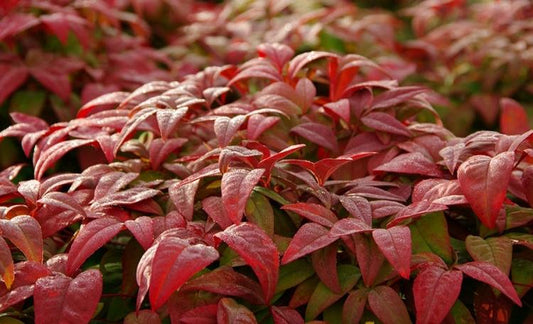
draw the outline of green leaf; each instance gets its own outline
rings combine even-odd
[[[510,239],[506,237],[495,237],[486,239],[486,240],[478,236],[468,235],[465,241],[467,250],[474,260],[479,261],[483,261],[491,263],[495,265],[504,273],[508,275],[511,267],[512,255],[512,243]]]
[[[40,116],[46,99],[46,92],[38,90],[34,91],[30,90],[22,90],[14,93],[11,99],[10,104],[9,110],[12,112],[18,112],[23,113],[34,116]]]
[[[512,262],[511,272],[511,276],[513,284],[519,296],[522,297],[530,290],[533,285],[533,261],[525,259],[514,259]]]
[[[458,299],[452,307],[450,314],[456,324],[476,324],[475,320],[470,312],[466,306]]]
[[[314,273],[313,267],[308,262],[303,259],[298,259],[288,264],[281,266],[279,272],[279,277],[276,288],[276,293],[281,292],[298,285],[307,279],[311,277]]]
[[[274,234],[274,212],[272,207],[268,198],[254,191],[253,190],[246,204],[245,211],[246,218],[253,223],[254,223],[264,230],[271,238]]]
[[[350,290],[353,288],[361,276],[360,270],[356,267],[352,265],[339,265],[338,270],[339,280],[342,291],[339,295],[333,292],[322,282],[318,284],[313,292],[307,305],[305,317],[306,321],[310,321],[314,319],[327,308],[345,295]]]
[[[411,231],[413,254],[424,252],[431,252],[442,258],[447,264],[451,264],[453,261],[453,251],[448,232],[447,223],[445,218],[443,212],[436,212],[434,213],[430,213],[420,218],[409,226]]]

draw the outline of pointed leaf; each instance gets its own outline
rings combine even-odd
[[[234,136],[237,132],[246,119],[245,116],[240,115],[230,119],[230,118],[223,116],[216,118],[214,124],[214,130],[218,140],[219,146],[222,147],[229,145]]]
[[[150,288],[149,295],[152,308],[155,311],[164,305],[173,292],[180,288],[188,279],[214,261],[218,259],[219,255],[217,251],[212,247],[201,244],[191,244],[183,239],[172,237],[164,237],[159,243],[152,262],[152,268],[150,280]]]
[[[39,157],[35,165],[35,171],[34,175],[37,180],[41,179],[47,169],[49,168],[62,157],[68,152],[74,149],[94,142],[94,140],[88,139],[75,139],[55,144],[43,151]]]
[[[152,218],[146,216],[142,216],[132,220],[126,220],[124,224],[127,229],[131,232],[139,244],[146,250],[151,246],[154,240],[154,234],[152,222]]]
[[[338,276],[337,269],[337,258],[338,246],[335,244],[331,244],[312,253],[311,258],[313,267],[321,282],[325,284],[329,289],[335,293],[342,293],[341,289]]]
[[[195,197],[199,184],[199,180],[196,180],[187,184],[179,186],[176,184],[171,185],[168,191],[171,199],[181,215],[182,215],[188,220],[192,220],[194,211],[194,203]]]
[[[465,241],[467,251],[475,261],[484,261],[493,264],[499,268],[504,274],[508,275],[510,271],[513,251],[511,239],[504,237],[495,237],[484,239],[478,236],[468,235]]]
[[[253,190],[247,202],[245,210],[245,214],[247,219],[251,222],[257,225],[263,229],[270,237],[274,237],[274,231],[275,221],[274,210],[268,199],[264,196],[254,191]]]
[[[481,281],[499,290],[513,301],[513,302],[519,306],[523,306],[509,278],[500,270],[496,266],[486,262],[473,261],[468,263],[457,265],[455,267],[467,275],[479,281]]]
[[[312,52],[307,52],[300,54],[296,56],[289,62],[288,69],[287,73],[290,78],[295,78],[300,70],[306,65],[313,61],[323,58],[336,58],[337,56],[331,53],[319,51],[310,51]]]
[[[266,303],[269,303],[273,296],[276,288],[276,284],[278,280],[279,264],[279,256],[277,248],[271,238],[261,229],[256,225],[249,223],[242,223],[239,225],[233,225],[229,227],[222,232],[217,233],[215,237],[225,242],[231,248],[238,253],[251,268],[257,276],[262,287]]]
[[[4,283],[7,289],[10,290],[15,277],[14,269],[14,265],[13,260],[10,249],[5,240],[0,236],[0,277]],[[0,309],[2,304],[0,299]]]
[[[230,298],[223,298],[218,302],[217,320],[217,324],[230,324],[234,323],[251,324],[256,324],[258,323],[252,311],[247,308],[243,305],[239,304],[234,300]]]
[[[102,293],[103,282],[101,273],[97,270],[92,269],[81,273],[74,279],[59,274],[38,279],[35,285],[34,295],[35,311],[35,323],[41,324],[54,323],[88,323],[95,312]]]
[[[72,196],[68,194],[61,192],[55,192],[57,191],[47,193],[37,201],[44,205],[53,206],[59,208],[63,210],[69,210],[74,212],[82,216],[86,217],[86,212],[77,200]]]
[[[156,117],[158,125],[161,135],[162,139],[165,140],[171,136],[171,135],[176,129],[180,121],[185,115],[188,110],[187,106],[182,108],[174,109],[168,109],[158,110],[156,113]]]
[[[330,115],[337,116],[343,120],[347,123],[351,122],[350,121],[350,103],[348,99],[340,99],[340,100],[333,102],[328,103],[324,105],[324,107],[325,111],[329,113]]]
[[[377,286],[370,291],[368,295],[368,303],[373,313],[385,324],[400,324],[411,323],[406,307],[397,292],[390,287],[386,286]]]
[[[483,224],[489,228],[495,228],[498,215],[505,199],[508,185],[512,172],[514,161],[514,152],[503,152],[492,158],[482,155],[476,155],[471,157],[459,167],[457,176],[462,190],[465,196],[472,208]]]
[[[414,282],[413,289],[416,311],[417,323],[422,324],[438,323],[442,322],[458,298],[461,289],[462,277],[462,272],[455,270],[447,271],[439,267],[433,266],[426,268],[418,274]]]
[[[368,293],[367,289],[357,289],[356,291],[350,292],[343,305],[342,322],[346,324],[351,323],[359,323],[363,315],[367,301]]]
[[[440,211],[447,210],[448,208],[446,205],[434,203],[426,200],[422,200],[417,202],[412,203],[404,208],[399,212],[395,215],[393,220],[387,224],[387,227],[395,226],[406,220],[410,220],[418,218],[423,215]]]
[[[273,318],[274,324],[304,324],[304,320],[301,316],[297,310],[288,307],[280,306],[282,307],[275,306],[271,306],[271,314]]]
[[[315,144],[316,144],[333,152],[338,152],[338,147],[337,140],[334,131],[330,127],[314,122],[310,122],[301,124],[291,129],[291,131]]]
[[[25,285],[13,289],[8,292],[0,297],[0,311],[3,311],[10,307],[15,305],[27,299],[33,295],[34,291],[34,285]]]
[[[168,156],[178,149],[182,147],[189,140],[182,138],[172,138],[165,141],[161,138],[157,138],[151,142],[149,152],[152,169],[157,170],[162,163],[166,160]]]
[[[280,121],[280,118],[276,116],[265,116],[258,114],[256,114],[249,117],[247,125],[247,138],[250,140],[255,140],[265,131],[272,127]]]
[[[406,126],[394,117],[386,113],[380,112],[373,112],[368,114],[361,118],[361,122],[362,122],[367,126],[372,128],[376,130],[396,135],[410,137],[411,135],[410,131],[408,130]]]
[[[328,307],[344,296],[344,294],[353,288],[361,276],[358,268],[352,265],[344,264],[338,266],[338,272],[340,284],[342,292],[340,293],[334,293],[321,282],[315,288],[307,304],[305,316],[306,321],[310,321],[314,319]]]
[[[316,223],[306,223],[300,227],[294,236],[285,252],[281,261],[282,264],[287,264],[299,258],[322,248],[329,245],[339,238],[328,235],[328,229]]]
[[[142,255],[137,266],[136,273],[136,281],[139,288],[138,290],[136,302],[136,308],[137,312],[140,308],[144,298],[148,292],[150,285],[152,270],[152,264],[159,242],[156,242]]]
[[[4,64],[0,64],[0,105],[15,91],[27,80],[29,74],[27,68],[23,66],[13,64],[11,65]]]
[[[355,245],[355,251],[357,260],[363,279],[365,286],[369,287],[374,284],[374,282],[384,261],[385,257],[381,252],[375,242],[366,235],[354,235],[353,238]]]
[[[210,196],[202,201],[202,207],[209,217],[223,229],[225,229],[233,224],[233,221],[228,217],[222,201],[221,197],[214,196]]]
[[[117,171],[115,172],[110,172],[106,173],[99,178],[98,183],[94,191],[94,196],[93,200],[97,201],[98,200],[104,198],[109,195],[114,194],[118,192],[129,184],[139,176],[139,174],[134,172],[125,173]]]
[[[280,208],[282,209],[291,211],[297,213],[297,214],[310,220],[315,223],[328,227],[333,226],[338,220],[336,215],[330,210],[321,205],[312,203],[293,203],[295,204],[285,205]]]
[[[227,216],[232,220],[234,224],[239,224],[244,213],[246,204],[251,193],[265,171],[264,169],[256,169],[252,170],[240,169],[230,169],[229,171],[223,174],[221,182],[222,199]]]
[[[427,88],[416,86],[405,86],[389,90],[375,97],[372,103],[372,109],[392,107],[399,104],[403,103],[421,93],[427,92]]]
[[[375,242],[389,262],[402,277],[408,279],[410,275],[411,247],[411,236],[409,228],[405,226],[397,226],[387,229],[375,229],[372,233]]]
[[[31,216],[21,215],[8,220],[4,219],[0,220],[0,225],[1,235],[9,240],[18,248],[22,251],[28,260],[35,261],[41,263],[43,260],[43,241],[41,227],[37,220]]]
[[[89,257],[98,249],[104,245],[123,229],[123,223],[111,217],[106,217],[104,218],[96,219],[85,225],[81,228],[78,234],[75,238],[69,251],[66,268],[67,270],[67,274],[73,274],[85,261]]]
[[[387,172],[411,174],[415,174],[433,177],[441,177],[442,173],[439,167],[420,152],[415,152],[411,153],[406,153],[397,156],[390,161],[379,166],[372,171],[375,173],[380,173]]]
[[[349,212],[351,216],[362,221],[368,225],[371,225],[372,221],[372,211],[371,206],[367,199],[361,197],[355,196],[340,196],[339,199],[343,207]]]
[[[342,236],[354,234],[364,232],[368,232],[372,231],[372,227],[363,221],[359,219],[355,218],[345,218],[336,222],[331,229],[329,233],[330,236],[338,238]]]
[[[153,197],[159,194],[161,191],[153,189],[140,187],[134,187],[126,190],[110,194],[92,203],[91,209],[95,210],[101,208],[110,206],[125,205],[129,205],[134,204]]]
[[[451,240],[448,231],[448,224],[446,218],[443,213],[439,212],[426,215],[415,222],[409,225],[412,241],[412,254],[427,252],[433,253],[441,258],[448,264],[453,263],[454,251],[451,244]]]
[[[276,293],[282,292],[290,288],[297,286],[309,278],[314,275],[314,271],[311,265],[304,259],[300,259],[281,266],[279,272],[279,279],[276,288]]]
[[[528,122],[528,116],[525,109],[519,103],[512,99],[508,98],[501,98],[500,101],[501,110],[500,119],[500,128],[502,133],[510,135],[521,134],[531,129],[531,128]]]

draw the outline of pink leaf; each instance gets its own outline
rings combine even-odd
[[[124,228],[123,223],[111,217],[106,217],[104,218],[96,219],[85,225],[81,228],[78,234],[75,238],[69,251],[67,263],[67,274],[73,274],[85,261],[89,257],[98,249],[103,246]]]
[[[339,238],[328,235],[328,229],[316,223],[306,223],[300,227],[292,239],[282,258],[281,263],[286,264],[291,262],[301,257],[327,246],[337,240]]]
[[[454,266],[465,274],[477,280],[485,283],[499,290],[513,301],[517,306],[522,306],[522,302],[517,294],[515,289],[509,279],[499,268],[492,264],[487,262],[482,262],[475,261]]]
[[[119,139],[116,144],[114,150],[114,155],[116,155],[122,145],[136,130],[139,126],[141,124],[147,119],[156,113],[156,109],[155,108],[151,109],[145,109],[138,113],[133,116],[122,129],[119,136]]]
[[[38,18],[32,14],[28,14],[16,13],[14,14],[6,15],[0,21],[0,40],[6,39],[16,35],[39,24],[40,22]]]
[[[44,25],[54,33],[65,46],[67,44],[69,31],[72,31],[85,49],[89,47],[90,38],[89,38],[88,21],[74,13],[60,12],[43,15],[39,17]]]
[[[374,240],[386,258],[399,274],[404,278],[408,279],[410,275],[411,249],[411,236],[409,228],[405,226],[396,226],[388,229],[376,229],[371,233]]]
[[[412,153],[406,153],[397,156],[390,161],[377,167],[372,171],[375,173],[382,173],[387,172],[411,174],[415,174],[433,177],[441,177],[442,173],[439,167],[432,161],[419,152],[414,152]]]
[[[282,77],[280,71],[273,66],[271,62],[263,58],[257,58],[249,61],[242,65],[240,70],[237,75],[235,75],[227,85],[231,85],[239,81],[250,78],[265,78],[269,80],[276,81],[280,81]]]
[[[301,78],[297,83],[295,88],[296,94],[296,101],[302,110],[303,113],[306,113],[313,103],[314,99],[316,95],[316,89],[312,81],[306,78]]]
[[[500,121],[500,128],[502,133],[510,135],[521,134],[531,129],[528,120],[528,116],[524,108],[519,103],[512,99],[508,98],[501,98],[500,101],[501,108]]]
[[[76,118],[84,118],[101,111],[111,109],[116,107],[130,94],[127,92],[117,91],[115,92],[107,93],[92,100],[84,104],[80,109],[77,114]]]
[[[459,167],[457,177],[462,190],[471,207],[483,224],[489,228],[494,228],[496,225],[496,221],[506,197],[507,189],[510,179],[514,162],[514,152],[503,152],[492,158],[487,156],[479,155],[472,156]]]
[[[446,205],[434,203],[426,200],[415,202],[404,208],[399,212],[395,215],[393,220],[387,224],[387,227],[391,227],[397,225],[402,222],[406,220],[411,220],[419,217],[425,214],[434,212],[441,211],[448,209]]]
[[[35,165],[35,178],[39,180],[41,179],[47,169],[49,168],[56,162],[64,155],[68,152],[74,149],[94,142],[94,140],[88,139],[74,139],[63,142],[60,142],[51,146],[42,152]]]
[[[229,117],[222,116],[215,119],[214,128],[215,133],[217,137],[218,141],[220,147],[224,147],[230,144],[231,141],[241,126],[244,122],[247,117],[240,115],[230,119]]]
[[[34,295],[35,313],[35,323],[39,324],[56,323],[88,323],[93,316],[96,309],[102,293],[103,282],[101,273],[97,270],[92,269],[81,273],[77,277],[73,279],[63,275],[48,276],[38,279],[35,285]]]
[[[0,219],[0,228],[2,236],[8,239],[18,248],[22,251],[28,260],[39,262],[43,262],[43,242],[41,229],[40,225],[35,218],[27,215],[19,215],[9,220],[5,219]]]
[[[246,203],[253,189],[259,181],[265,170],[261,169],[248,170],[244,169],[230,169],[229,171],[223,174],[221,183],[222,199],[228,218],[232,220],[234,224],[239,224],[244,213]]]
[[[19,303],[20,302],[25,300],[33,295],[34,291],[34,285],[24,285],[26,286],[21,286],[11,290],[5,294],[0,297],[0,311],[3,311],[10,307]]]
[[[328,103],[324,105],[324,107],[325,111],[329,113],[331,115],[336,116],[341,119],[348,123],[350,122],[350,103],[348,99],[340,99],[340,100],[333,102]]]
[[[60,192],[54,192],[56,191],[47,193],[42,197],[37,202],[44,205],[53,206],[59,208],[63,210],[69,210],[74,212],[82,216],[86,217],[86,212],[76,199],[72,196],[66,193]]]
[[[258,57],[264,57],[268,59],[275,64],[279,71],[281,71],[286,63],[292,58],[294,54],[294,50],[288,46],[284,44],[274,43],[264,43],[257,46]]]
[[[388,286],[377,286],[370,291],[368,295],[368,303],[373,313],[385,324],[407,324],[411,323],[406,307],[399,295],[395,290]]]
[[[29,75],[28,71],[26,67],[13,64],[9,65],[5,64],[0,64],[0,105],[16,90],[25,82]]]
[[[330,210],[321,205],[312,203],[295,203],[288,205],[282,206],[281,209],[291,211],[296,213],[314,222],[327,227],[331,227],[338,220],[336,215]]]
[[[417,323],[422,324],[439,323],[443,321],[456,301],[459,295],[463,276],[461,272],[456,270],[448,271],[439,267],[434,266],[430,266],[421,271],[417,276],[414,282],[413,289],[416,311]]]
[[[152,221],[152,218],[146,216],[137,217],[135,220],[126,220],[124,224],[126,228],[130,231],[141,246],[146,250],[151,246],[154,240],[154,233]]]
[[[163,306],[174,291],[181,287],[188,279],[214,261],[218,259],[219,255],[217,251],[212,247],[201,244],[192,244],[183,239],[172,237],[166,237],[160,241],[154,256],[151,267],[150,285],[150,290],[149,294],[152,310],[156,310]]]
[[[325,148],[333,152],[338,152],[338,147],[337,140],[334,132],[331,128],[322,124],[311,122],[307,123],[301,124],[291,129],[291,131],[315,144]]]
[[[117,205],[127,205],[134,204],[139,202],[153,197],[160,193],[158,190],[148,188],[140,187],[135,187],[110,194],[92,203],[91,209],[96,210],[105,207]]]
[[[139,287],[137,295],[136,306],[137,311],[140,309],[142,302],[148,291],[150,287],[150,283],[152,271],[152,264],[159,242],[155,242],[149,249],[145,251],[138,263],[136,271],[136,281]]]
[[[421,93],[427,92],[427,89],[422,87],[416,86],[406,86],[404,87],[399,87],[385,92],[381,94],[374,98],[372,105],[372,109],[392,107],[399,104],[403,103]]]
[[[133,172],[126,173],[118,171],[114,171],[103,174],[98,180],[98,182],[94,191],[94,195],[93,200],[97,201],[118,192],[125,187],[139,176],[140,174]]]
[[[255,140],[265,131],[272,127],[281,120],[276,116],[265,116],[258,114],[256,114],[249,117],[247,127],[247,138],[251,140]]]
[[[252,311],[247,308],[243,305],[239,304],[234,300],[230,298],[223,298],[218,302],[217,320],[217,324],[230,324],[234,323],[251,324],[256,324],[258,323]]]
[[[215,237],[223,241],[239,254],[252,269],[257,276],[262,287],[266,303],[268,304],[274,295],[279,273],[279,255],[276,246],[270,237],[258,226],[250,223],[242,223],[239,225],[233,225],[229,227],[222,232],[217,233]]]
[[[463,204],[467,203],[466,199],[463,194],[457,180],[435,179],[426,179],[416,184],[413,190],[412,197],[412,202],[417,202],[425,200],[440,204],[448,205]]]

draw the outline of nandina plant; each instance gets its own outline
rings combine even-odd
[[[210,67],[179,82],[151,82],[130,93],[112,92],[84,105],[74,120],[50,125],[38,118],[13,112],[14,125],[1,132],[0,137],[20,137],[24,151],[32,160],[33,179],[20,179],[21,165],[12,166],[0,173],[0,245],[0,308],[5,316],[43,323],[102,321],[136,323],[170,321],[174,323],[301,323],[305,322],[352,323],[370,321],[387,323],[512,322],[526,320],[533,278],[531,262],[533,204],[532,159],[533,131],[511,136],[485,130],[460,139],[441,126],[440,119],[427,100],[428,90],[419,86],[401,87],[384,72],[380,66],[361,56],[312,51],[297,55],[287,45],[265,44],[258,47],[258,57],[238,66]],[[62,173],[53,166],[71,151],[84,147],[93,150],[98,162],[77,173]],[[432,116],[433,123],[419,122],[418,116]]]

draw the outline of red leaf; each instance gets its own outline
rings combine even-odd
[[[101,273],[97,270],[92,269],[81,273],[74,279],[59,274],[54,276],[49,276],[38,279],[35,285],[34,295],[35,317],[35,323],[39,324],[56,323],[89,323],[95,312],[102,293],[103,282]]]
[[[340,196],[339,199],[343,207],[349,212],[351,216],[362,221],[368,225],[371,225],[372,221],[372,211],[371,206],[367,199],[361,197],[355,196]]]
[[[89,46],[90,39],[89,38],[88,21],[77,15],[78,14],[63,12],[57,12],[55,13],[43,15],[39,17],[44,25],[52,31],[65,46],[67,44],[69,31],[72,31],[86,50]]]
[[[393,89],[387,91],[381,94],[374,98],[372,105],[372,109],[392,107],[399,104],[403,103],[421,93],[427,92],[427,88],[416,86],[406,86],[404,87],[400,87]]]
[[[304,324],[304,320],[297,310],[293,309],[289,307],[282,306],[280,307],[276,306],[272,306],[270,310],[273,318],[274,324]]]
[[[327,227],[332,227],[338,220],[336,215],[330,210],[321,205],[313,203],[293,203],[295,204],[285,205],[280,208],[282,209],[291,211],[296,213],[314,222]]]
[[[152,221],[152,218],[146,216],[137,217],[135,220],[126,220],[124,224],[126,228],[130,231],[141,246],[146,250],[151,246],[154,240],[154,233]]]
[[[314,99],[316,95],[316,89],[312,81],[306,78],[301,78],[297,83],[295,87],[296,95],[296,102],[301,108],[303,113],[306,113],[313,103]]]
[[[375,229],[372,233],[374,240],[384,255],[390,263],[403,278],[409,279],[410,273],[411,251],[411,237],[409,228],[405,226],[396,226],[388,229]]]
[[[384,261],[384,257],[379,248],[374,241],[370,239],[367,235],[353,235],[353,240],[355,244],[355,251],[357,260],[365,286],[369,287],[373,285],[375,280],[379,273]]]
[[[417,323],[421,324],[440,323],[443,321],[456,301],[459,295],[463,276],[461,272],[456,270],[448,271],[439,267],[434,266],[430,266],[421,271],[417,276],[414,282],[413,289],[416,311]]]
[[[387,225],[387,227],[395,226],[406,220],[411,220],[425,214],[440,211],[446,210],[447,206],[446,205],[434,203],[426,200],[415,202],[404,208],[395,215],[393,220],[390,221]]]
[[[258,57],[264,57],[268,59],[275,64],[279,71],[281,71],[284,65],[292,58],[294,54],[294,50],[288,46],[284,44],[274,43],[264,43],[257,46]]]
[[[30,216],[24,215],[20,215],[8,220],[4,219],[0,220],[0,228],[2,236],[8,239],[18,248],[22,251],[28,260],[41,263],[43,260],[43,242],[41,228],[36,219]]]
[[[188,110],[185,106],[184,108],[174,109],[168,109],[158,110],[156,113],[156,117],[161,136],[165,141],[171,135],[176,129],[181,119],[184,117]]]
[[[372,231],[372,227],[361,219],[353,218],[343,218],[335,223],[331,229],[329,233],[330,236],[338,238],[342,236],[350,235],[363,232],[368,232]]]
[[[363,315],[367,301],[368,293],[367,289],[360,289],[350,292],[344,303],[342,317],[343,323],[359,323]]]
[[[350,122],[350,103],[348,99],[340,99],[340,100],[333,102],[328,103],[323,106],[325,110],[329,114],[341,119],[348,123]]]
[[[202,201],[202,207],[209,217],[223,229],[225,229],[233,224],[233,221],[228,217],[222,201],[221,197],[214,196],[210,196]]]
[[[396,135],[410,137],[411,134],[407,127],[399,121],[394,117],[386,113],[380,112],[373,112],[368,114],[361,118],[361,120],[365,125],[370,127],[376,130]]]
[[[77,114],[76,118],[85,118],[95,113],[106,110],[111,109],[116,107],[128,97],[129,93],[121,91],[117,91],[115,92],[107,93],[92,100],[84,104],[80,109]]]
[[[113,171],[103,174],[98,180],[98,182],[94,191],[94,195],[93,200],[96,201],[106,197],[106,196],[117,193],[120,190],[125,187],[139,176],[139,174],[134,172],[125,173],[118,171]]]
[[[321,249],[314,251],[311,256],[313,268],[320,279],[331,291],[338,294],[342,293],[342,289],[340,285],[339,278],[337,270],[337,261],[338,245],[330,244]]]
[[[242,65],[239,72],[232,78],[228,84],[228,86],[233,84],[241,80],[251,78],[265,78],[274,81],[279,81],[282,79],[280,71],[274,67],[270,61],[263,58],[257,58],[248,61]]]
[[[529,165],[524,169],[521,177],[521,181],[523,188],[524,193],[531,207],[532,206],[533,208],[533,166]]]
[[[0,105],[16,90],[25,82],[29,75],[28,71],[26,67],[13,64],[9,65],[5,64],[0,64]],[[2,30],[0,27],[0,31]]]
[[[306,223],[300,227],[292,239],[281,260],[281,264],[287,264],[301,257],[327,246],[337,240],[339,238],[328,235],[328,229],[316,223]]]
[[[398,324],[411,323],[411,321],[405,305],[397,292],[390,287],[386,286],[377,286],[368,293],[368,303],[373,313],[385,324]]]
[[[142,187],[135,187],[125,190],[109,194],[103,198],[99,199],[91,204],[91,209],[95,210],[101,208],[110,206],[121,205],[128,205],[137,203],[146,199],[152,198],[160,193],[160,191],[153,189]]]
[[[161,138],[157,138],[151,142],[149,152],[152,169],[157,170],[169,155],[184,145],[189,140],[182,138],[172,138],[165,140]]]
[[[49,168],[56,162],[64,155],[68,152],[74,149],[94,142],[94,140],[90,139],[74,139],[63,142],[60,142],[53,145],[42,152],[37,161],[35,165],[35,169],[34,173],[37,180],[41,179],[47,169]]]
[[[124,224],[115,219],[110,217],[106,217],[91,221],[91,222],[83,226],[75,238],[69,251],[66,269],[68,274],[73,274],[85,261],[91,255],[110,240],[124,228]]]
[[[298,55],[293,58],[289,63],[288,70],[287,72],[289,77],[293,79],[297,76],[297,74],[303,67],[311,62],[321,58],[337,58],[337,55],[328,52],[314,51],[306,52]]]
[[[155,242],[149,249],[145,251],[138,263],[136,271],[136,281],[139,287],[137,295],[136,306],[137,312],[140,308],[142,302],[148,291],[150,287],[150,282],[152,271],[152,262],[154,258],[159,242]]]
[[[239,129],[246,119],[246,117],[239,114],[238,116],[231,118],[225,116],[221,116],[216,118],[214,124],[214,130],[217,137],[218,141],[220,147],[224,147],[230,144],[231,141]]]
[[[336,136],[334,132],[330,127],[314,122],[307,122],[299,125],[291,129],[291,131],[308,140],[311,142],[316,144],[333,152],[338,152],[338,146]]]
[[[69,210],[75,212],[75,213],[85,217],[86,213],[84,209],[74,197],[66,193],[53,191],[54,192],[49,192],[39,199],[38,202],[43,205],[53,206],[63,210]]]
[[[38,18],[34,15],[30,14],[14,13],[16,14],[12,14],[4,16],[2,20],[0,20],[0,40],[6,39],[16,35],[19,33],[31,28],[39,24],[40,22]]]
[[[181,289],[185,291],[192,290],[203,290],[222,295],[239,297],[243,298],[252,303],[257,304],[264,304],[264,301],[260,285],[255,281],[244,275],[235,271],[230,267],[220,267],[186,283]]]
[[[199,180],[180,186],[174,184],[170,186],[168,190],[170,198],[176,207],[180,214],[188,220],[192,220],[194,211],[194,203],[195,197],[199,184]]]
[[[217,251],[212,247],[201,244],[192,244],[186,240],[174,237],[166,237],[159,242],[152,261],[151,268],[150,282],[149,284],[150,290],[149,294],[152,310],[157,310],[166,303],[174,291],[178,289],[189,279],[196,273],[201,270],[214,261],[218,259],[219,255]]]
[[[222,199],[228,218],[232,220],[234,224],[239,224],[244,213],[246,203],[253,189],[259,181],[265,170],[261,169],[248,170],[244,169],[230,169],[229,171],[223,174],[221,184]]]
[[[494,228],[496,225],[496,220],[499,214],[506,196],[508,186],[513,168],[514,160],[514,152],[503,152],[492,158],[484,155],[476,155],[471,157],[459,167],[457,177],[462,190],[471,207],[483,224],[489,228]]]
[[[425,200],[430,201],[434,203],[447,205],[464,204],[468,203],[462,192],[458,180],[436,179],[426,179],[416,184],[413,190],[412,197],[412,202],[417,202]]]
[[[233,225],[229,227],[222,232],[217,233],[215,237],[223,241],[239,254],[252,269],[257,276],[262,287],[265,298],[265,302],[269,303],[273,296],[275,291],[279,273],[279,255],[276,246],[270,237],[258,226],[250,223],[242,223],[239,225]]]
[[[13,260],[10,249],[5,240],[0,236],[0,277],[4,283],[7,289],[10,290],[15,277],[14,270],[14,265]],[[2,308],[2,301],[0,298],[0,308]]]
[[[0,311],[3,311],[8,308],[19,303],[20,302],[32,296],[34,292],[34,285],[25,285],[11,290],[5,294],[0,297]]]
[[[179,319],[179,323],[186,324],[212,324],[217,322],[218,304],[210,304],[199,306],[185,312],[181,315]]]
[[[306,144],[299,144],[295,145],[292,145],[288,147],[285,148],[279,152],[263,158],[258,164],[257,168],[263,168],[267,171],[265,171],[265,176],[270,176],[270,172],[274,164],[278,161],[300,149],[306,146],[304,145]]]
[[[382,173],[387,172],[411,174],[415,174],[433,177],[442,177],[442,173],[439,167],[432,161],[419,152],[414,152],[412,153],[406,153],[397,156],[390,161],[383,164],[373,170],[374,173]]]
[[[272,127],[280,121],[280,118],[276,116],[265,116],[258,114],[256,114],[249,117],[247,127],[247,138],[250,140],[255,140],[265,131]]]
[[[501,98],[500,101],[501,110],[500,119],[500,128],[502,133],[510,135],[521,134],[530,130],[530,126],[528,120],[528,116],[525,110],[519,103],[512,99],[508,98]]]
[[[130,119],[122,129],[119,136],[119,139],[116,144],[114,150],[114,155],[116,155],[122,145],[136,130],[139,126],[141,124],[147,119],[156,113],[157,109],[153,108],[151,109],[145,109],[136,114],[132,117]]]
[[[223,298],[218,302],[217,320],[217,324],[231,324],[235,323],[250,324],[254,324],[258,323],[252,311],[230,298]]]
[[[513,302],[519,306],[523,305],[513,286],[511,281],[509,279],[499,268],[492,264],[487,262],[482,262],[475,261],[454,266],[465,274],[477,280],[485,283],[499,290],[513,301]]]

